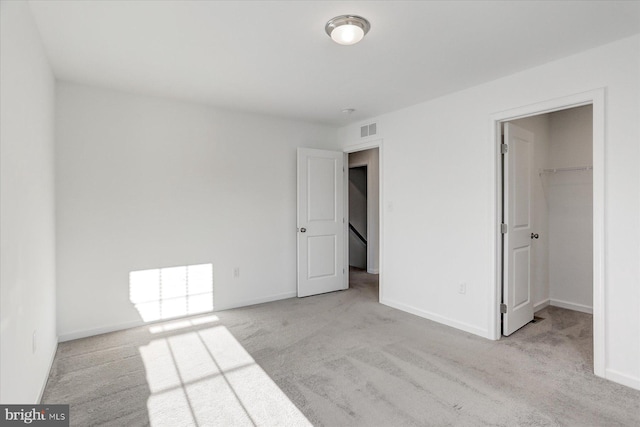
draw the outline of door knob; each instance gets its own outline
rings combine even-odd
[[[531,239],[538,239],[539,237],[539,235],[537,234],[531,233]]]
[[[305,233],[307,231],[306,228],[300,228],[300,232]]]

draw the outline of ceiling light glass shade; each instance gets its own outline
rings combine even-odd
[[[338,27],[333,30],[331,34],[331,38],[337,43],[344,45],[351,45],[356,43],[360,41],[364,36],[364,31],[360,27],[353,25],[344,25]]]
[[[330,37],[337,43],[343,45],[351,45],[360,42],[370,29],[370,23],[364,18],[354,15],[342,15],[329,20],[325,26],[325,30]]]

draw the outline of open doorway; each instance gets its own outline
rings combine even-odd
[[[379,258],[379,201],[380,197],[379,186],[380,178],[379,169],[379,148],[373,148],[355,152],[348,153],[348,241],[349,279],[350,287],[360,285],[378,288]]]
[[[588,365],[594,365],[594,352],[598,350],[594,342],[594,294],[599,287],[593,277],[599,270],[595,261],[594,217],[602,203],[594,191],[594,128],[594,111],[592,103],[499,122],[501,135],[501,198],[499,212],[501,224],[501,335],[522,334],[554,334],[558,342],[566,341]]]
[[[363,270],[367,270],[368,254],[369,245],[367,228],[368,218],[367,206],[368,198],[368,181],[367,176],[368,168],[365,164],[364,166],[349,166],[349,225],[349,266]]]

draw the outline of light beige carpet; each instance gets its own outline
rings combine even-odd
[[[509,338],[493,342],[378,304],[376,277],[354,270],[351,290],[301,299],[292,299],[113,333],[60,344],[43,401],[49,403],[70,403],[72,425],[181,426],[289,425],[360,426],[459,426],[640,426],[640,392],[593,376],[591,315],[550,307],[537,314],[545,320],[530,324]]]

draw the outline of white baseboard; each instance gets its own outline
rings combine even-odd
[[[380,303],[396,309],[410,313],[445,325],[489,339],[489,335],[487,330],[462,322],[457,321],[446,317],[417,308],[412,306],[386,299],[381,298]]]
[[[367,273],[370,274],[379,274],[379,269],[367,269]]]
[[[612,381],[640,391],[640,378],[627,375],[607,368],[605,371],[605,378]]]
[[[194,316],[192,315],[149,322],[138,320],[100,327],[60,334],[58,340],[60,342],[64,342],[117,331],[168,321],[177,320],[181,318]],[[214,312],[264,303],[290,298],[297,296],[297,292],[288,292],[286,293],[278,294],[254,299],[237,302],[225,305],[215,304]],[[205,313],[199,313],[198,315],[207,314]]]
[[[550,299],[546,299],[542,301],[537,303],[538,304],[534,304],[534,313],[539,311],[545,308],[550,305]]]
[[[236,302],[229,304],[223,305],[217,304],[214,311],[219,311],[249,306],[270,302],[291,298],[296,297],[298,292],[286,292],[288,293],[283,293],[269,296]]]
[[[141,326],[147,324],[158,323],[156,322],[144,322],[141,320],[136,320],[107,326],[76,331],[65,333],[59,335],[59,342],[64,342],[93,336]]]
[[[550,305],[571,310],[592,314],[593,314],[593,307],[585,305],[559,300],[554,299],[550,299]]]
[[[59,339],[55,336],[55,344],[50,355],[49,360],[49,369],[47,370],[47,374],[44,380],[39,393],[37,401],[37,404],[41,404],[43,396],[53,365],[57,351]]]

